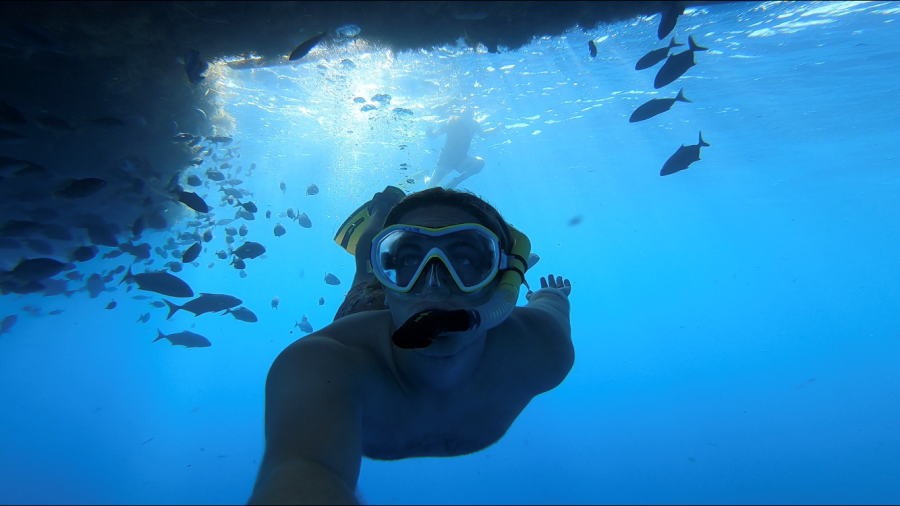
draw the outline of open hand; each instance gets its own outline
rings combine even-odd
[[[545,289],[549,288],[558,290],[567,297],[568,297],[571,292],[571,284],[569,280],[559,276],[554,277],[552,273],[547,278],[541,277],[540,281],[541,285],[541,289]],[[530,299],[534,293],[530,289],[526,294],[526,300],[530,300]]]

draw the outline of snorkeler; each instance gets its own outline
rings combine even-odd
[[[485,162],[481,157],[468,156],[468,151],[475,133],[479,134],[482,138],[486,138],[498,130],[504,128],[502,123],[491,129],[483,130],[480,124],[474,118],[474,112],[470,106],[462,109],[459,115],[451,118],[436,131],[432,131],[429,125],[426,135],[430,140],[446,134],[446,140],[432,176],[424,178],[426,188],[438,186],[447,175],[454,171],[459,172],[459,176],[451,180],[445,187],[452,189],[470,177],[479,173],[484,168]]]
[[[372,275],[383,288],[385,310],[355,312],[289,345],[272,364],[266,383],[265,452],[249,503],[254,504],[289,503],[355,504],[362,456],[378,460],[459,456],[479,451],[497,442],[534,397],[555,388],[564,380],[575,361],[569,319],[570,282],[560,277],[541,278],[541,289],[527,295],[527,306],[515,307],[531,246],[526,236],[506,223],[494,208],[471,193],[435,188],[411,195],[394,205],[370,242],[368,260]],[[355,251],[363,244],[358,238]]]

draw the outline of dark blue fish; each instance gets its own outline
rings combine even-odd
[[[598,52],[597,49],[596,45],[593,40],[589,40],[588,44],[589,46],[590,55],[592,58],[596,57]]]
[[[236,319],[241,321],[253,323],[254,322],[258,322],[258,317],[250,310],[242,306],[232,309],[228,309],[221,315],[230,314]]]
[[[202,181],[199,177],[195,175],[192,175],[187,178],[187,184],[194,187],[197,187],[202,185]]]
[[[184,252],[181,259],[182,263],[190,263],[194,261],[198,257],[201,252],[202,248],[202,243],[198,242],[194,244]]]
[[[639,106],[630,117],[629,121],[633,123],[645,120],[653,117],[669,110],[676,101],[687,102],[692,102],[685,98],[683,92],[683,87],[675,98],[667,98],[653,99]]]
[[[241,299],[229,295],[219,294],[201,293],[199,297],[188,302],[180,306],[164,299],[164,303],[169,307],[169,313],[166,319],[170,319],[178,310],[184,310],[193,313],[197,316],[207,313],[223,311],[238,306],[242,303]]]
[[[92,259],[99,253],[99,249],[95,246],[82,246],[76,249],[71,253],[70,257],[73,262],[84,262],[88,261]]]
[[[241,259],[253,259],[265,253],[266,251],[265,247],[259,243],[251,241],[247,241],[231,253]]]
[[[189,331],[183,331],[178,333],[167,335],[163,334],[158,328],[158,337],[152,342],[156,342],[162,339],[168,339],[172,345],[180,345],[187,348],[200,347],[207,347],[211,346],[211,342],[209,340],[202,336]]]
[[[202,74],[207,71],[209,67],[208,63],[201,60],[199,52],[195,50],[190,50],[185,57],[185,70],[189,80],[192,85],[195,85],[206,78]]]
[[[206,202],[198,194],[191,192],[182,191],[178,193],[178,200],[197,212],[203,213],[207,213],[210,209]]]
[[[666,38],[676,26],[678,16],[683,15],[684,11],[684,5],[678,1],[670,2],[669,8],[661,13],[661,20],[658,29],[658,36],[659,40]]]
[[[109,310],[114,309],[117,305],[118,304],[114,301],[111,301],[106,307],[105,309]]]
[[[319,43],[326,33],[324,32],[302,43],[290,54],[289,59],[291,61],[295,61],[300,59],[304,57]]]
[[[174,297],[185,298],[195,295],[189,285],[179,278],[164,271],[160,272],[153,272],[137,274],[132,274],[130,266],[120,284],[126,281],[135,281],[140,289]]]
[[[0,323],[0,336],[9,333],[12,328],[17,322],[17,315],[13,314],[5,317]]]
[[[689,36],[689,49],[678,54],[669,56],[664,64],[657,74],[654,81],[654,88],[658,89],[673,82],[684,74],[687,70],[696,65],[694,58],[695,51],[705,51],[709,48],[698,46],[694,41],[693,37]]]
[[[37,258],[20,261],[14,269],[9,273],[13,277],[24,282],[33,281],[37,281],[54,276],[65,270],[66,264],[50,258]]]
[[[676,42],[674,37],[671,38],[670,44],[666,47],[656,49],[651,51],[638,60],[635,66],[635,70],[643,70],[654,66],[667,58],[669,52],[672,48],[685,45]]]
[[[660,172],[660,176],[666,176],[688,168],[694,162],[700,160],[700,151],[701,147],[707,147],[711,146],[702,139],[702,131],[699,135],[699,141],[697,145],[691,145],[687,146],[683,145],[666,161]]]
[[[340,281],[335,275],[328,273],[325,277],[325,283],[329,285],[334,285],[332,286],[340,285]]]

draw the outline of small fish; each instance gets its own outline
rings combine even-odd
[[[238,202],[236,207],[239,206],[241,207],[248,212],[253,213],[257,212],[258,210],[257,206],[252,202],[248,202],[242,203]]]
[[[323,32],[302,43],[290,54],[289,59],[291,61],[295,61],[300,59],[307,55],[321,40],[327,32]]]
[[[145,226],[144,215],[140,215],[136,220],[132,226],[132,235],[137,238],[141,236],[142,232],[145,230]]]
[[[192,175],[187,178],[187,184],[194,187],[197,187],[202,185],[202,181],[199,177],[195,175]]]
[[[267,211],[265,215],[267,219],[270,219],[271,217],[271,210],[267,210]]]
[[[99,249],[95,246],[82,246],[74,250],[70,255],[71,260],[74,262],[84,262],[88,261],[92,259],[99,253]]]
[[[661,20],[658,29],[658,38],[661,40],[667,37],[675,27],[677,23],[677,18],[681,15],[683,15],[685,7],[681,2],[675,1],[669,3],[669,8],[661,13]]]
[[[707,147],[711,146],[702,139],[702,131],[699,135],[699,141],[697,145],[691,145],[687,146],[683,145],[666,161],[660,172],[660,176],[666,176],[688,168],[694,162],[700,160],[700,151],[701,147]]]
[[[286,215],[289,219],[293,220],[297,217],[293,208],[288,208],[286,211]]]
[[[232,253],[241,259],[247,259],[245,258],[253,259],[265,253],[267,249],[262,244],[251,241],[247,241]]]
[[[286,234],[286,230],[284,226],[279,223],[278,225],[277,223],[274,229],[274,235],[277,237],[284,236],[282,235]]]
[[[327,273],[324,279],[326,284],[336,286],[336,285],[340,285],[340,281],[335,275],[328,273]]]
[[[249,231],[248,227],[244,224],[243,223],[239,230],[239,234],[241,237],[245,237],[248,233]]]
[[[242,259],[237,259],[232,262],[232,264],[236,270],[242,270],[246,268],[246,264],[244,260]]]
[[[137,300],[147,300],[151,298],[150,296],[144,295],[135,295],[137,296],[133,296],[132,299]]]
[[[319,301],[318,302],[320,306],[324,305],[325,304],[325,300],[324,297],[320,297]]]
[[[140,289],[174,297],[185,298],[194,296],[193,291],[187,283],[167,272],[152,272],[136,274],[132,274],[130,266],[125,275],[119,284],[129,281],[135,282]]]
[[[115,308],[117,305],[118,304],[114,301],[111,301],[105,308],[106,310],[110,310]]]
[[[313,328],[307,319],[307,315],[303,315],[300,322],[295,322],[294,328],[299,327],[303,332],[308,333],[313,333]]]
[[[194,261],[198,257],[201,252],[202,248],[202,243],[198,242],[194,244],[184,252],[181,259],[182,263],[190,263]]]
[[[85,178],[83,179],[70,179],[61,187],[53,192],[55,197],[69,200],[86,197],[95,194],[107,185],[107,181],[97,178]]]
[[[573,217],[568,221],[568,226],[574,226],[579,224],[583,221],[583,217],[582,215],[578,215]]]
[[[680,44],[675,41],[675,37],[672,37],[670,44],[666,47],[653,50],[648,53],[638,60],[635,66],[635,70],[641,70],[652,67],[666,59],[671,49],[675,47],[683,46],[685,44]]]
[[[216,181],[223,181],[226,179],[225,175],[221,172],[217,170],[213,169],[208,169],[205,174],[209,180]]]
[[[241,299],[229,295],[221,294],[201,293],[199,297],[179,306],[165,299],[163,301],[169,308],[169,313],[166,319],[170,319],[178,310],[184,310],[193,313],[197,316],[207,313],[223,311],[238,306],[242,303]]]
[[[273,298],[271,302],[271,307],[277,310],[280,302],[279,296],[278,298],[277,296]]]
[[[250,310],[242,306],[233,309],[229,309],[222,313],[222,315],[231,314],[236,320],[253,323],[254,322],[258,322],[258,317]]]
[[[588,43],[589,47],[590,55],[593,58],[597,56],[597,48],[595,43],[593,40],[589,40]]]
[[[203,241],[206,242],[210,242],[213,238],[212,229],[207,229],[204,233],[202,237]]]
[[[177,273],[177,272],[181,272],[183,269],[182,263],[174,262],[170,262],[166,264],[165,264],[171,271]]]
[[[285,181],[281,181],[279,187],[284,194],[286,191],[286,185]]]
[[[151,316],[152,315],[148,312],[140,316],[136,322],[144,323],[148,322]]]
[[[191,85],[195,85],[206,78],[202,74],[208,70],[209,65],[200,58],[199,52],[195,50],[190,50],[184,58],[185,71]]]
[[[300,226],[304,228],[311,228],[312,224],[310,218],[305,214],[307,213],[303,213],[298,216],[297,217],[297,221]]]
[[[228,254],[227,253],[226,251],[222,250],[221,250],[216,253],[216,256],[221,259],[227,259]]]
[[[242,270],[240,270],[239,274],[241,278],[246,278],[247,276],[247,275],[246,271]]]
[[[156,308],[161,308],[166,307],[166,304],[164,302],[158,301],[152,301],[151,300],[150,305]]]
[[[211,342],[206,338],[198,334],[188,331],[183,331],[178,333],[167,335],[163,334],[158,328],[158,337],[152,342],[156,342],[162,339],[168,339],[173,346],[180,345],[187,348],[202,347],[207,347],[211,346]]]
[[[64,310],[58,309],[57,309],[49,312],[48,315],[58,315],[64,312]]]
[[[182,191],[178,193],[178,200],[199,213],[209,213],[210,208],[202,197],[192,192]]]
[[[217,221],[215,225],[224,226],[228,225],[234,221],[233,219],[222,219],[224,220]]]
[[[230,235],[229,235],[225,237],[225,242],[229,245],[233,244],[235,241],[234,236]]]
[[[55,276],[66,269],[66,264],[50,258],[36,258],[32,259],[21,260],[8,274],[12,277],[24,282],[35,281],[35,282]]]
[[[692,67],[696,65],[693,54],[697,51],[705,51],[709,48],[697,46],[692,36],[689,36],[689,49],[680,53],[669,56],[657,74],[654,81],[654,88],[658,89],[671,83],[683,75]]]
[[[682,88],[675,98],[663,98],[653,99],[643,104],[636,109],[628,120],[633,123],[646,120],[669,110],[673,106],[676,101],[687,102],[693,102],[684,96]]]
[[[14,314],[13,315],[9,315],[4,318],[0,323],[0,337],[4,334],[10,333],[10,331],[17,322],[18,316]]]
[[[122,255],[124,251],[118,250],[113,250],[104,254],[101,258],[104,259],[111,259],[116,258]]]

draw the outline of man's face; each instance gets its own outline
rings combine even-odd
[[[499,283],[496,279],[480,291],[473,293],[466,293],[458,288],[443,262],[432,260],[409,292],[399,293],[386,288],[385,293],[386,302],[390,309],[395,326],[399,327],[415,314],[430,309],[440,309],[449,310],[474,308],[489,301]],[[401,218],[400,223],[433,228],[437,228],[464,223],[478,223],[476,217],[455,207],[440,205],[436,205],[413,210]],[[450,333],[438,339],[428,347],[416,351],[425,356],[445,357],[455,354],[480,336],[462,333]]]

